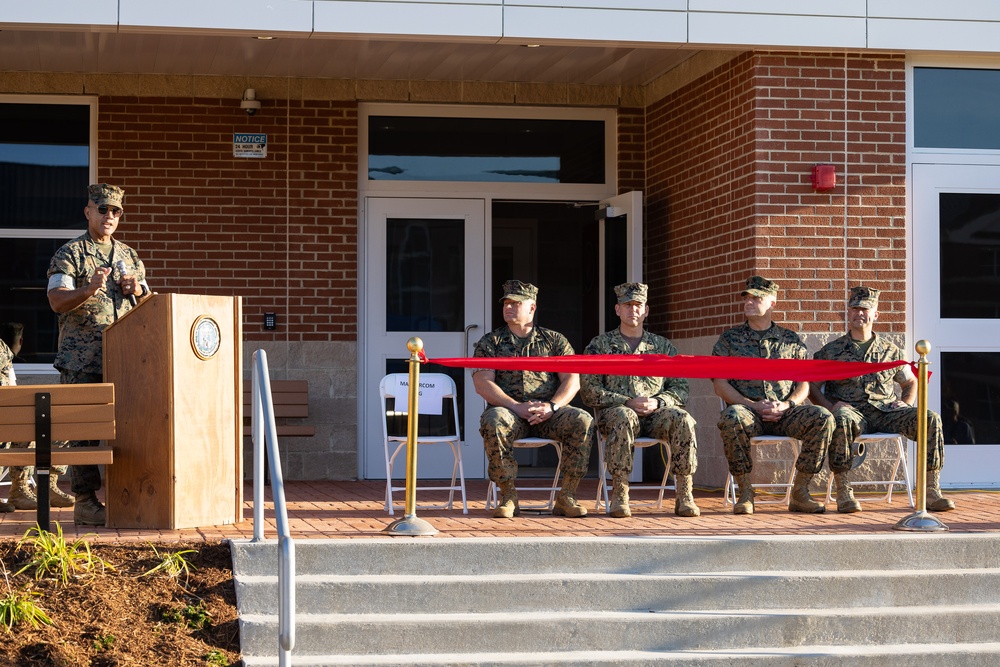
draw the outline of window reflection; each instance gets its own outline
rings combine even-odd
[[[942,318],[994,319],[1000,317],[1000,194],[941,193],[940,198],[940,312]]]
[[[368,180],[560,183],[605,183],[605,130],[603,120],[578,120],[373,116],[369,118]]]
[[[1000,352],[941,352],[942,414],[946,444],[1000,444]]]

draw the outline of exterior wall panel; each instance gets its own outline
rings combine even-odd
[[[575,0],[571,3],[567,3],[566,0],[508,0],[503,3],[506,8],[526,7],[537,8],[544,7],[563,8],[570,4],[574,7],[596,9],[647,10],[684,12],[687,10],[687,0],[620,0],[614,3],[607,0]]]
[[[800,48],[819,48],[842,47],[858,49],[865,48],[867,36],[867,21],[860,17],[787,15],[752,13],[690,12],[689,42],[706,44],[786,46]]]
[[[686,14],[682,12],[616,9],[551,8],[547,7],[507,6],[503,12],[503,34],[507,40],[519,38],[565,40],[578,40],[609,41],[631,43],[684,43],[688,41]]]
[[[207,2],[196,0],[172,0],[168,2],[150,2],[146,0],[119,0],[121,26],[135,26],[171,29],[246,30],[270,33],[279,32],[298,32],[309,33],[312,28],[312,7],[310,3],[293,0],[214,0]]]
[[[989,0],[956,0],[949,2],[940,2],[940,0],[867,0],[867,12],[869,17],[876,18],[957,20],[958,21],[1000,21],[1000,4]]]
[[[501,5],[496,2],[470,2],[450,4],[410,1],[396,2],[336,1],[315,2],[315,32],[321,34],[351,34],[445,36],[456,38],[499,38],[502,34],[503,18]]]
[[[923,51],[940,51],[992,53],[1000,52],[1000,21],[981,22],[946,20],[919,20],[901,18],[897,19],[870,19],[868,23],[869,37],[868,46],[873,49]]]
[[[49,26],[58,25],[89,26],[118,26],[118,0],[97,0],[85,3],[68,3],[61,0],[36,0],[32,2],[16,2],[4,1],[0,16],[0,24]]]

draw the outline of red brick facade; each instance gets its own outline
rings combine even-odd
[[[833,333],[844,329],[844,302],[848,286],[864,282],[882,289],[882,321],[886,332],[903,333],[905,316],[905,62],[901,56],[759,53],[740,56],[647,108],[646,128],[646,275],[656,296],[649,326],[679,339],[715,334],[742,319],[736,306],[736,287],[750,274],[761,273],[783,285],[778,317],[802,332]],[[811,167],[821,162],[836,165],[837,189],[816,193],[808,181]]]
[[[99,100],[98,178],[126,188],[125,215],[118,237],[136,247],[147,265],[150,284],[163,291],[244,297],[244,332],[248,340],[351,341],[357,339],[357,242],[357,105],[353,103],[295,101],[248,118],[235,100],[219,99],[110,97]],[[267,158],[233,158],[232,144],[235,131],[267,134]],[[274,333],[262,330],[262,313],[277,312],[279,327]]]
[[[646,194],[645,274],[655,296],[650,326],[678,339],[713,334],[737,321],[734,289],[748,274],[761,273],[782,283],[781,318],[804,332],[834,333],[843,327],[843,301],[848,285],[869,281],[884,290],[882,309],[888,331],[903,331],[905,296],[905,70],[901,56],[761,53],[741,55],[647,108],[619,108],[619,190],[644,189]],[[231,99],[110,97],[99,100],[98,178],[126,185],[128,206],[120,237],[136,246],[149,265],[150,280],[159,290],[243,296],[248,340],[345,341],[356,340],[358,115],[356,102],[291,101],[248,118]],[[267,133],[267,159],[232,158],[233,132]],[[835,164],[839,185],[832,192],[815,192],[809,184],[810,168],[817,163]],[[277,311],[279,326],[274,334],[261,329],[262,312]]]

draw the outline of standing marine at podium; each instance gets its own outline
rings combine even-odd
[[[83,212],[88,224],[88,232],[58,248],[51,261],[47,273],[48,278],[47,295],[50,306],[58,314],[59,340],[54,366],[59,370],[61,384],[103,383],[102,331],[132,308],[136,302],[150,294],[145,278],[145,269],[135,250],[112,237],[122,217],[124,192],[121,188],[103,183],[88,186],[88,202]],[[96,465],[71,466],[71,489],[75,496],[74,521],[76,525],[105,525],[106,512],[95,493],[101,488],[100,470]],[[96,441],[74,441],[70,446],[95,446]]]

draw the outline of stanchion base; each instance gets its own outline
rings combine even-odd
[[[425,536],[437,534],[439,531],[428,522],[415,516],[406,516],[395,521],[385,528],[383,532],[393,535],[412,536]]]
[[[936,532],[947,531],[950,529],[946,525],[934,516],[925,511],[918,511],[905,517],[895,524],[894,530],[924,532]]]

